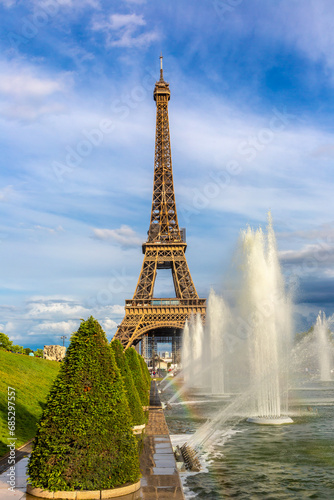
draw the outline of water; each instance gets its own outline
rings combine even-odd
[[[204,330],[198,318],[192,317],[185,327],[182,359],[185,379],[184,391],[178,393],[179,402],[166,391],[165,397],[174,402],[170,411],[166,412],[167,422],[174,441],[182,445],[185,441],[199,453],[203,466],[203,472],[182,475],[187,498],[218,499],[222,498],[259,499],[273,499],[334,498],[334,384],[330,382],[314,382],[299,365],[299,355],[304,350],[296,347],[291,358],[291,318],[292,302],[286,291],[279,263],[274,232],[269,214],[267,231],[248,229],[242,232],[239,263],[242,274],[239,301],[231,316],[222,300],[212,293],[209,298],[207,320]],[[273,426],[252,425],[246,421],[249,416],[263,417],[270,422],[283,414],[294,419],[294,425]],[[302,387],[288,391],[289,370],[298,375],[295,382]],[[229,390],[236,394],[226,394],[226,372],[229,376]],[[318,329],[323,333],[324,320],[322,316]],[[322,366],[325,348],[319,349]],[[220,362],[219,371],[214,384],[212,374],[216,372]],[[216,393],[221,392],[225,397],[218,398]],[[324,344],[324,335],[317,344]]]
[[[205,370],[205,360],[203,355],[204,349],[204,330],[200,314],[195,315],[191,314],[190,319],[186,321],[183,333],[182,362],[184,382],[187,387],[203,387],[204,379],[203,370]]]
[[[264,234],[261,228],[255,231],[249,227],[241,235],[242,243],[241,266],[242,272],[242,288],[239,303],[239,309],[248,327],[248,334],[250,377],[251,385],[257,390],[254,400],[253,415],[261,417],[279,417],[281,413],[281,398],[283,390],[284,361],[291,333],[291,308],[289,298],[286,294],[278,257],[275,238],[270,215],[269,213],[268,220],[267,234]]]
[[[329,381],[334,380],[334,375],[332,371],[334,368],[334,343],[329,339],[333,334],[329,332],[334,320],[334,314],[328,318],[320,311],[313,329],[312,329],[294,346],[290,362],[291,366],[291,370],[294,375],[296,380],[299,379],[299,384],[302,385],[317,381]]]
[[[204,363],[204,367],[209,367],[206,386],[212,394],[224,394],[224,335],[227,330],[230,319],[230,313],[228,308],[223,299],[212,290],[209,295],[207,307],[206,321],[204,329],[205,333],[205,342],[206,350],[203,354]]]
[[[212,290],[209,293],[205,326],[203,326],[200,315],[191,315],[189,321],[186,322],[183,334],[182,363],[184,380],[186,387],[201,388],[210,393],[215,394],[224,394],[224,335],[231,320],[229,310],[223,299]]]
[[[216,429],[213,439],[203,447],[200,458],[204,469],[199,473],[181,473],[186,499],[194,498],[209,500],[236,498],[243,500],[263,499],[268,500],[317,498],[323,500],[334,498],[334,383],[318,383],[303,390],[295,389],[290,392],[290,412],[295,424],[283,426],[256,426],[248,423],[239,413],[228,422],[223,422]],[[173,441],[181,443],[187,440],[223,407],[227,407],[238,397],[232,395],[228,398],[216,398],[188,393],[181,404],[173,406],[165,415]]]
[[[269,213],[267,233],[263,232],[261,228],[255,231],[249,228],[241,233],[240,249],[238,267],[241,272],[241,288],[237,302],[232,314],[222,298],[211,290],[208,300],[206,322],[203,328],[200,316],[191,316],[185,327],[183,337],[182,362],[185,384],[189,388],[202,388],[205,393],[222,394],[228,389],[244,391],[249,385],[255,396],[249,401],[249,416],[269,419],[272,424],[274,418],[279,419],[282,413],[287,413],[286,396],[288,384],[288,366],[286,362],[289,356],[291,332],[291,300],[286,292],[283,277],[281,272],[271,218]],[[229,388],[225,382],[225,378],[229,378]],[[240,336],[240,324],[244,326]]]
[[[314,329],[314,335],[316,340],[318,360],[319,365],[320,377],[320,381],[331,381],[331,363],[332,359],[331,346],[328,335],[329,329],[330,320],[326,318],[325,313],[320,311],[318,315]]]

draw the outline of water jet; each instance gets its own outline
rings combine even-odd
[[[285,423],[293,423],[291,418],[281,416],[281,407],[283,376],[287,371],[283,365],[283,359],[287,358],[288,346],[290,340],[291,318],[291,307],[290,300],[286,293],[277,253],[276,242],[270,212],[268,218],[267,234],[263,233],[261,228],[255,231],[250,228],[242,232],[242,258],[243,286],[241,295],[240,306],[243,315],[244,321],[248,328],[248,339],[251,385],[255,391],[253,415],[248,418],[248,422],[266,425],[279,425]]]

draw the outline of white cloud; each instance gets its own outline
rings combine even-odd
[[[103,329],[107,332],[108,332],[117,328],[117,323],[113,320],[107,317],[103,320],[102,325]]]
[[[288,239],[315,240],[319,243],[324,244],[334,244],[334,222],[331,222],[312,229],[300,230],[292,232],[284,232],[276,233],[278,237]]]
[[[124,247],[129,247],[138,246],[143,243],[143,239],[139,237],[135,231],[130,227],[126,225],[122,225],[119,229],[103,229],[93,228],[94,235],[97,239],[106,240],[110,240],[116,242],[120,244]]]
[[[16,338],[15,335],[17,325],[12,321],[8,321],[4,326],[4,333],[6,333],[11,339],[14,338],[14,339]]]
[[[124,306],[120,305],[113,305],[109,306],[106,306],[104,309],[106,312],[108,314],[116,316],[116,317],[123,316],[125,312],[125,310]]]
[[[58,227],[54,228],[37,225],[32,228],[40,231],[47,232],[53,234],[59,232],[64,232],[64,231],[63,227],[59,225]]]
[[[255,10],[252,4],[249,9],[235,8],[234,15],[229,16],[230,29],[242,32],[242,34],[254,32],[264,35],[265,39],[274,39],[277,43],[290,44],[290,52],[296,49],[311,60],[325,63],[327,69],[334,70],[334,56],[333,52],[334,34],[332,27],[332,23],[334,12],[334,6],[332,0],[309,0],[306,9],[304,0],[281,0],[277,2],[256,2],[257,15],[250,15],[250,9]],[[317,85],[316,78],[313,85]]]
[[[312,271],[317,270],[321,267],[332,266],[334,262],[334,246],[330,246],[324,243],[322,244],[313,244],[305,245],[302,249],[298,250],[291,250],[281,251],[279,254],[281,261],[286,264],[304,264],[306,269],[308,266]],[[313,264],[311,267],[311,262]]]
[[[112,308],[112,314],[119,315],[124,315],[125,311],[125,310],[124,306],[120,305],[113,305]]]
[[[76,0],[53,0],[55,1],[50,3],[55,3],[59,4],[59,7],[65,7],[75,9],[81,9],[87,6],[97,9],[101,9],[101,5],[99,0],[80,0],[80,3]],[[31,4],[37,9],[43,8],[45,5],[46,9],[51,0],[30,0]],[[16,3],[18,0],[0,0],[5,2]]]
[[[63,90],[63,83],[59,81],[45,78],[39,78],[33,75],[28,70],[22,70],[18,73],[13,72],[10,74],[5,74],[2,72],[0,80],[0,93],[13,96],[20,96],[25,95],[30,97],[43,96],[49,95],[59,91]]]
[[[27,306],[27,317],[33,319],[46,319],[68,317],[75,318],[79,319],[88,315],[89,311],[84,307],[72,300],[56,299],[42,299],[29,302]]]
[[[46,115],[51,115],[66,114],[67,108],[65,105],[57,103],[51,103],[47,105],[39,105],[27,103],[25,104],[19,104],[5,105],[0,107],[0,114],[5,118],[11,120],[34,121],[39,118]]]
[[[143,15],[139,15],[132,13],[134,14],[112,14],[108,20],[102,19],[95,19],[92,25],[92,29],[97,31],[101,30],[107,32],[107,45],[117,47],[122,47],[129,48],[134,46],[139,47],[147,46],[148,45],[159,38],[158,32],[154,30],[143,32],[139,32],[139,29],[147,25]]]
[[[62,102],[65,96],[68,100],[68,93],[72,86],[72,74],[64,72],[53,76],[44,73],[36,67],[17,59],[9,61],[0,60],[0,114],[7,119],[16,120],[32,121],[43,115],[58,114],[66,112],[67,108],[66,102]]]
[[[67,334],[70,335],[79,328],[80,320],[76,321],[71,320],[67,321],[53,322],[45,321],[40,323],[33,328],[27,335],[32,335],[39,334],[40,332],[48,334],[51,333]]]
[[[126,15],[118,14],[114,14],[110,16],[110,28],[116,30],[122,28],[132,29],[137,26],[141,26],[146,25],[146,23],[143,17],[143,15],[131,14],[124,14]]]

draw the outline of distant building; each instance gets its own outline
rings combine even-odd
[[[66,347],[57,345],[51,345],[47,346],[44,346],[43,354],[43,358],[45,359],[58,361],[62,361],[62,360],[65,356],[66,351]]]

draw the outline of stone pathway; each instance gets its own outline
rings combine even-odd
[[[145,500],[184,500],[184,497],[179,474],[176,468],[176,464],[166,422],[155,382],[152,382],[150,398],[150,402],[149,421],[145,432],[143,453],[141,455],[141,471],[143,476],[141,482],[140,496],[138,498]]]
[[[143,448],[140,461],[142,475],[140,491],[119,498],[122,500],[184,500],[180,478],[177,470],[168,430],[157,389],[155,382],[152,382],[151,392],[150,396],[149,419],[145,434]],[[36,500],[36,498],[30,495],[25,492],[27,479],[26,474],[26,468],[28,461],[27,454],[31,451],[30,448],[23,448],[17,452],[18,460],[15,467],[15,482],[16,484],[14,492],[8,491],[9,484],[7,482],[9,479],[8,470],[0,474],[0,500],[9,500],[13,499],[22,500]],[[1,461],[0,465],[5,465],[5,461]]]

